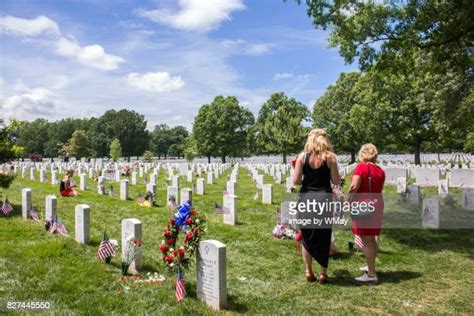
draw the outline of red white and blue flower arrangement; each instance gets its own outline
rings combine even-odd
[[[188,202],[178,206],[176,212],[173,217],[169,220],[163,233],[163,239],[160,249],[162,253],[162,259],[169,271],[177,273],[176,297],[178,301],[182,300],[186,295],[184,288],[183,270],[188,269],[192,258],[198,249],[200,241],[206,230],[206,221],[204,216],[193,209],[188,200]],[[184,235],[184,239],[181,245],[177,245],[179,234]]]

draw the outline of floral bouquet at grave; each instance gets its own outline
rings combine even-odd
[[[127,165],[123,167],[122,170],[122,175],[128,177],[130,177],[131,173],[131,170],[129,166]]]
[[[297,234],[296,231],[284,224],[276,224],[273,230],[272,235],[277,238],[282,239],[296,239]]]
[[[198,249],[199,243],[206,230],[206,221],[204,216],[193,209],[191,207],[188,202],[179,206],[173,217],[169,220],[163,233],[163,238],[160,249],[162,253],[162,259],[169,271],[177,273],[179,268],[188,268],[192,258]],[[180,245],[177,244],[179,235],[183,235],[183,240]]]
[[[128,269],[131,264],[138,256],[141,252],[142,241],[135,239],[134,240],[134,236],[129,236],[127,239],[126,251],[124,257],[124,258],[121,264],[121,271],[122,275],[127,275],[128,271]]]

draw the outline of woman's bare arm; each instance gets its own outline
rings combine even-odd
[[[302,182],[302,177],[304,161],[304,153],[301,153],[298,157],[296,162],[295,165],[295,172],[293,178],[293,184],[296,185],[300,185]]]
[[[340,185],[341,183],[341,177],[338,170],[337,159],[336,155],[332,154],[331,155],[328,160],[329,164],[331,178],[331,182],[335,185]]]

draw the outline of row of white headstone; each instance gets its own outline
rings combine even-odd
[[[227,306],[226,261],[226,246],[222,243],[216,240],[208,240],[200,242],[196,258],[196,271],[197,297],[216,309],[222,309]],[[75,240],[79,243],[87,244],[90,243],[90,207],[85,204],[80,204],[75,206]],[[142,224],[140,220],[135,218],[122,219],[121,226],[121,248],[122,260],[125,260],[130,237],[136,240],[143,241],[142,228]],[[26,219],[30,218],[30,211],[32,207],[32,191],[29,187],[22,189],[22,217]],[[57,198],[53,195],[47,195],[45,203],[45,213],[46,219],[51,219],[57,217]],[[143,268],[143,252],[138,252],[128,271],[133,274],[137,274]]]

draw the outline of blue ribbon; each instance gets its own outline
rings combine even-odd
[[[176,227],[181,228],[183,231],[186,227],[186,219],[190,217],[190,213],[191,207],[188,201],[186,203],[179,205],[175,214],[174,213],[174,218]]]

